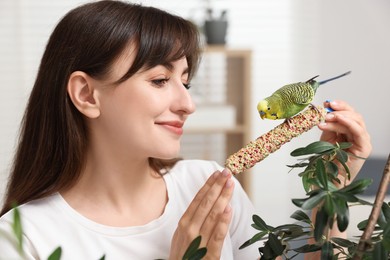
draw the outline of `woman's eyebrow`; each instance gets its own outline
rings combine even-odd
[[[164,67],[171,72],[173,71],[174,67],[172,63],[171,62],[167,62],[160,65]]]
[[[183,70],[182,75],[188,74],[189,72],[189,68],[187,67]]]
[[[174,70],[174,67],[172,63],[170,62],[166,62],[168,63],[160,64],[164,67],[171,72]],[[182,75],[190,73],[189,72],[189,68],[187,65],[186,69],[185,67],[182,73]]]

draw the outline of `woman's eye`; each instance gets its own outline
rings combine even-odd
[[[187,90],[191,88],[191,87],[190,83],[183,83],[183,85]]]
[[[162,79],[156,79],[151,81],[153,85],[155,85],[159,87],[162,87],[168,82],[169,78],[164,78]]]

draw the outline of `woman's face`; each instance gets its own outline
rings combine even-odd
[[[194,112],[195,106],[186,87],[188,83],[187,62],[186,57],[166,65],[159,65],[148,70],[141,70],[125,81],[116,86],[107,86],[103,83],[99,87],[100,91],[98,92],[101,111],[100,115],[97,119],[96,129],[95,133],[99,139],[103,141],[114,150],[122,155],[146,158],[151,157],[165,159],[173,158],[178,155],[180,148],[180,139],[183,133],[183,127],[188,115]],[[110,75],[112,82],[117,80],[124,75],[134,57],[130,54],[121,58],[113,65]]]

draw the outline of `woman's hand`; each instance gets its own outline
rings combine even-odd
[[[232,215],[232,211],[229,203],[233,192],[234,184],[229,171],[225,169],[221,172],[218,171],[213,173],[202,188],[199,191],[180,220],[172,240],[169,260],[181,259],[190,244],[200,234],[202,238],[200,247],[207,247],[207,253],[204,259],[220,259],[223,243],[228,230]]]
[[[337,100],[338,101],[325,102],[324,105],[333,109],[335,112],[328,113],[326,116],[325,122],[320,124],[319,127],[323,132],[320,139],[331,143],[342,142],[349,142],[353,144],[348,150],[350,153],[360,157],[366,158],[370,155],[372,148],[370,137],[368,133],[362,116],[353,109],[350,105],[343,101]],[[354,179],[363,165],[365,160],[353,156],[349,156],[348,166],[351,173],[351,179],[348,183]]]

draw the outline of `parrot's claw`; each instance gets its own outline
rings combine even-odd
[[[290,129],[295,127],[294,123],[292,122],[291,118],[287,118],[286,120],[285,118],[285,123],[287,123],[287,124]]]
[[[316,106],[312,103],[310,103],[310,106],[314,108],[318,113],[322,113],[321,112],[317,107],[318,106]]]

